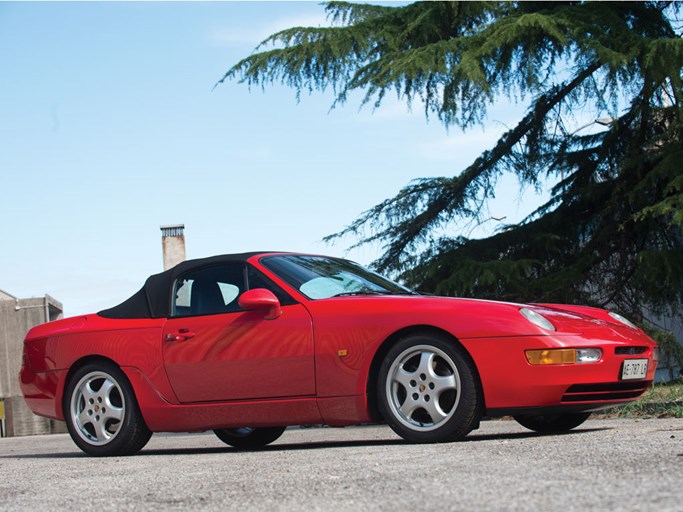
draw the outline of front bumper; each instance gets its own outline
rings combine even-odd
[[[632,401],[642,395],[653,383],[657,362],[653,358],[656,345],[646,335],[635,332],[629,339],[605,340],[573,334],[569,335],[537,336],[501,338],[483,338],[463,340],[466,349],[470,352],[478,368],[485,399],[487,414],[493,416],[508,414],[513,410],[517,414],[530,410],[548,413],[552,410],[574,412],[593,410]],[[597,363],[545,365],[530,365],[526,359],[525,349],[570,348],[602,348],[602,358]],[[648,365],[645,378],[637,380],[621,380],[623,362],[629,359],[647,359]],[[640,347],[635,355],[628,347]]]

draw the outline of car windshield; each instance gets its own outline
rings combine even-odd
[[[323,299],[347,295],[399,295],[416,294],[413,291],[363,267],[351,261],[321,256],[301,255],[275,255],[262,258],[260,262],[286,282],[310,299]]]

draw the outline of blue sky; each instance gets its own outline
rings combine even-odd
[[[297,102],[294,90],[281,86],[251,90],[233,81],[211,89],[224,72],[273,31],[297,25],[317,25],[325,22],[324,9],[316,2],[107,3],[0,3],[0,273],[0,288],[20,298],[48,294],[63,302],[67,316],[92,312],[118,303],[138,289],[148,275],[163,270],[159,225],[185,223],[188,258],[260,249],[309,251],[350,257],[366,265],[377,256],[377,247],[345,253],[352,240],[330,246],[321,242],[322,237],[342,229],[363,211],[395,193],[415,177],[456,175],[520,117],[525,106],[505,103],[492,110],[486,125],[464,133],[446,129],[436,121],[427,122],[419,105],[411,113],[405,105],[390,97],[380,109],[362,108],[358,97],[331,111],[332,95],[316,93]],[[490,214],[517,221],[542,200],[531,192],[521,196],[515,180],[503,181]],[[496,226],[491,221],[471,233],[485,235]],[[468,234],[473,226],[453,227],[456,232]]]

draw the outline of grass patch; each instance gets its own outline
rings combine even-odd
[[[603,411],[598,411],[592,415],[596,418],[683,418],[683,382],[678,381],[674,383],[666,383],[658,384],[653,386],[637,400],[626,405],[617,407]]]

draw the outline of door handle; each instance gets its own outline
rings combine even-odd
[[[185,341],[195,336],[195,332],[190,332],[189,329],[180,329],[175,333],[167,333],[164,339],[168,342],[175,341]]]

